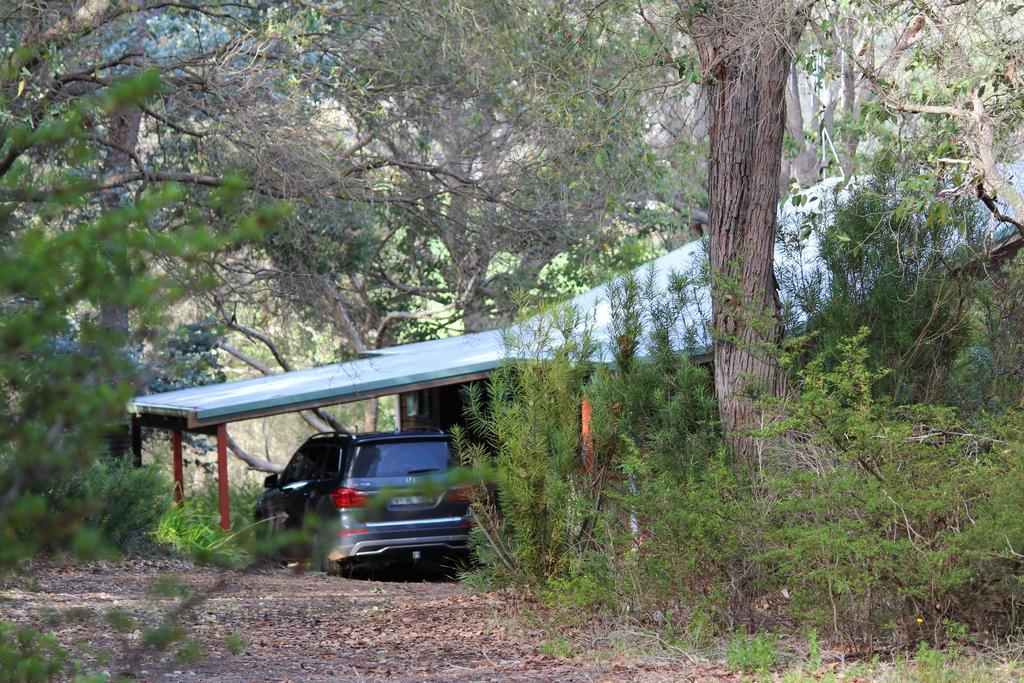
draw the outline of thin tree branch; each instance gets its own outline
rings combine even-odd
[[[393,311],[384,316],[377,327],[374,339],[380,339],[386,327],[393,321],[403,319],[421,319],[428,318],[439,315],[446,312],[454,310],[456,304],[453,303],[431,309],[416,312],[404,311]]]
[[[260,372],[261,374],[269,376],[275,374],[271,368],[265,364],[224,342],[220,342],[218,346],[232,356]]]

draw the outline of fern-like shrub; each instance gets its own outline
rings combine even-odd
[[[516,337],[505,340],[512,359],[491,377],[485,388],[473,385],[468,392],[467,409],[469,431],[456,431],[455,439],[464,464],[484,474],[490,485],[480,487],[473,502],[478,524],[480,559],[502,580],[540,583],[564,571],[572,556],[586,546],[600,489],[580,463],[580,410],[584,381],[596,352],[585,323],[571,310],[560,310],[525,323]]]

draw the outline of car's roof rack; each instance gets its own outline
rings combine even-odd
[[[358,433],[351,435],[354,440],[371,439],[390,439],[399,438],[407,436],[424,435],[449,436],[448,432],[440,428],[424,427],[416,427],[398,431],[385,431]]]
[[[329,437],[335,437],[339,436],[350,437],[356,436],[352,432],[344,431],[323,431],[313,434],[308,438]]]

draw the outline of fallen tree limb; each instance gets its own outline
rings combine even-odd
[[[281,473],[285,469],[285,465],[271,462],[257,457],[249,453],[239,445],[229,433],[227,435],[227,445],[234,455],[243,461],[252,469],[258,471],[272,473]]]

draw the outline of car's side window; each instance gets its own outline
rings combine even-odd
[[[316,446],[312,451],[311,456],[314,462],[313,472],[310,477],[314,479],[323,479],[330,478],[338,474],[340,470],[340,450],[337,445],[327,444]]]
[[[288,484],[309,479],[313,471],[314,463],[309,448],[303,448],[296,452],[282,474],[281,479],[281,485]]]
[[[280,480],[282,485],[303,481],[332,478],[340,472],[341,458],[340,448],[336,445],[330,444],[312,444],[304,446],[297,451],[282,473]]]

